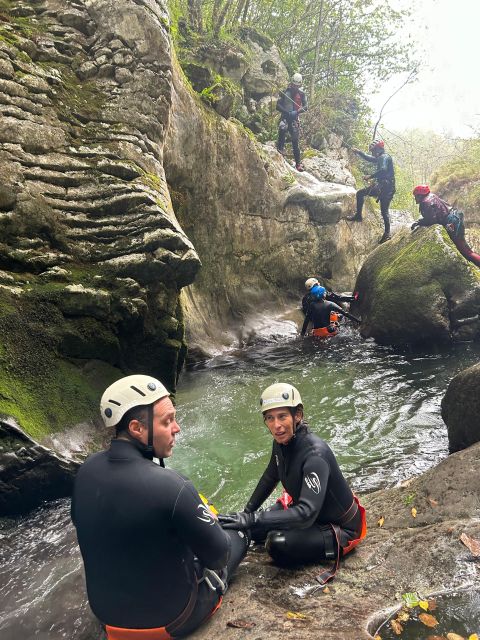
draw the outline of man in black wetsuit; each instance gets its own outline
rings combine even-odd
[[[176,419],[176,411],[164,386],[157,379],[144,375],[132,375],[113,383],[101,397],[101,414],[106,427],[115,427],[116,435],[108,450],[90,456],[80,469],[76,477],[71,512],[84,562],[89,603],[94,613],[104,626],[109,640],[142,640],[148,630],[148,640],[164,640],[185,635],[194,630],[218,608],[229,577],[246,553],[249,537],[223,531],[213,513],[206,507],[192,483],[185,476],[164,467],[163,458],[171,456],[179,428]]]
[[[307,291],[302,299],[302,310],[305,316],[307,314],[310,303],[315,301],[316,297],[312,294],[312,290],[315,285],[321,286],[318,279],[314,277],[310,277],[305,282],[305,287]],[[354,295],[347,295],[339,294],[331,290],[326,289],[325,299],[335,303],[346,302],[350,303],[358,298],[358,293],[354,293]]]
[[[391,156],[385,152],[384,142],[380,140],[371,143],[369,149],[372,155],[367,154],[356,148],[351,150],[365,160],[376,165],[376,170],[373,174],[363,177],[371,183],[366,187],[357,191],[356,196],[356,215],[346,219],[348,220],[362,222],[362,213],[364,201],[366,196],[371,196],[377,199],[380,203],[381,213],[384,223],[384,233],[380,241],[381,244],[391,238],[390,231],[389,206],[392,199],[395,193],[395,179],[393,163]]]
[[[303,416],[303,404],[298,390],[290,384],[278,383],[270,386],[262,393],[260,404],[264,421],[274,439],[271,460],[242,512],[220,516],[224,527],[236,530],[250,530],[255,540],[265,539],[268,552],[277,563],[284,565],[294,565],[336,558],[335,571],[338,566],[339,557],[350,551],[366,533],[365,511],[358,503],[342,474],[335,457],[327,443],[311,432]],[[264,511],[257,510],[271,494],[280,481],[287,494],[272,507]],[[334,571],[327,571],[317,579],[323,583],[335,575]]]
[[[311,299],[305,314],[305,318],[300,335],[305,336],[309,324],[313,323],[313,330],[312,334],[321,337],[327,337],[335,335],[338,331],[338,326],[331,319],[332,312],[342,315],[360,324],[360,320],[335,303],[325,299],[326,295],[326,289],[319,285],[314,285],[310,291]]]
[[[301,88],[303,80],[300,73],[295,73],[292,78],[290,85],[282,92],[277,102],[276,109],[281,112],[281,117],[279,123],[277,146],[277,150],[283,155],[286,140],[287,130],[290,134],[295,162],[295,166],[297,170],[303,172],[304,168],[301,162],[299,143],[299,138],[300,126],[299,115],[307,111],[307,99],[305,93]]]

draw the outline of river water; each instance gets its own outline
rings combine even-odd
[[[314,431],[329,442],[354,490],[361,493],[393,485],[432,466],[448,454],[447,432],[440,415],[440,403],[448,383],[456,373],[479,361],[480,344],[459,344],[427,352],[383,347],[362,339],[351,328],[328,343],[296,338],[293,324],[287,323],[276,337],[237,352],[216,357],[205,365],[185,373],[180,382],[177,396],[179,421],[182,429],[170,464],[191,478],[196,486],[222,510],[242,508],[268,460],[272,440],[262,422],[259,406],[260,391],[273,382],[287,381],[298,387],[304,401],[306,417]],[[3,640],[56,639],[86,640],[95,637],[83,596],[83,577],[78,570],[81,564],[68,511],[68,501],[59,501],[24,517],[0,521],[0,636]]]

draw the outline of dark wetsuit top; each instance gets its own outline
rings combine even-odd
[[[345,311],[337,304],[323,300],[315,299],[309,306],[307,311],[302,329],[300,334],[304,335],[307,329],[309,322],[312,322],[314,329],[326,327],[330,324],[330,312],[333,311],[345,316]]]
[[[327,291],[325,298],[327,301],[331,301],[336,303],[341,302],[351,302],[354,300],[354,296],[350,295],[346,295],[338,294],[332,291]],[[302,298],[302,310],[305,316],[306,315],[310,304],[319,299],[308,291]]]
[[[305,93],[300,89],[291,85],[281,93],[276,105],[276,109],[282,113],[281,119],[289,121],[293,119],[298,121],[298,114],[307,111],[307,101]],[[292,117],[290,114],[294,111],[298,112]]]
[[[157,628],[172,622],[184,610],[195,583],[194,556],[198,558],[204,567],[219,571],[226,565],[230,547],[230,539],[205,507],[191,482],[185,477],[170,469],[166,469],[145,458],[137,447],[128,441],[113,440],[109,450],[90,456],[80,469],[76,478],[72,503],[72,516],[84,562],[89,603],[94,613],[103,624],[126,628]]]
[[[448,216],[452,208],[453,207],[433,193],[429,193],[419,204],[419,208],[422,218],[417,221],[419,226],[429,226],[436,223],[444,225],[447,221]]]
[[[389,195],[393,195],[395,192],[395,177],[392,157],[385,152],[376,157],[360,151],[355,152],[363,159],[371,163],[376,163],[376,171],[370,176],[376,180],[382,194]]]
[[[293,505],[286,510],[276,510],[259,512],[255,528],[262,530],[284,530],[296,528],[307,528],[314,524],[325,525],[329,523],[337,523],[352,504],[353,495],[341,471],[334,455],[327,443],[316,435],[310,432],[306,424],[302,423],[297,428],[295,436],[285,445],[281,445],[274,441],[270,461],[244,510],[254,512],[268,498],[279,481],[293,499]],[[350,526],[360,527],[360,519],[355,517]],[[352,531],[351,538],[355,538],[359,531]]]

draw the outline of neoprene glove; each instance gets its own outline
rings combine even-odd
[[[224,529],[244,530],[251,528],[255,523],[258,517],[257,512],[247,513],[244,511],[227,514],[219,514],[218,517],[219,522]]]

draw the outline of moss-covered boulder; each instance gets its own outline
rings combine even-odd
[[[447,426],[450,452],[455,452],[466,448],[480,440],[480,364],[477,364],[456,375],[450,383],[441,404],[442,417]]]
[[[407,229],[402,229],[388,242],[378,247],[368,258],[361,269],[355,286],[359,294],[359,301],[352,310],[362,317],[361,333],[365,337],[372,337],[382,344],[406,344],[456,341],[477,339],[480,335],[480,270],[462,257],[441,226],[420,229],[413,233]]]

